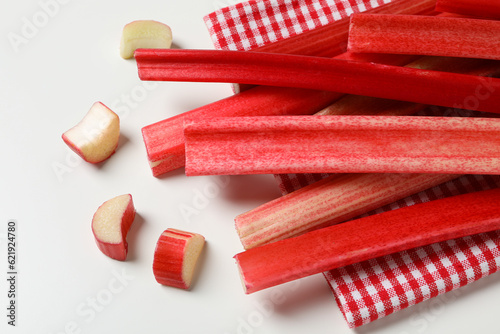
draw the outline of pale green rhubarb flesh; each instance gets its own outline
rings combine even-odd
[[[359,219],[310,232],[300,236],[258,247],[239,253],[235,257],[244,285],[245,293],[251,293],[297,279],[351,264],[397,252],[442,241],[500,229],[500,188],[427,202]]]
[[[428,16],[400,15],[353,14],[351,18],[348,49],[352,52],[425,55],[496,59],[500,59],[500,21],[464,18]]]
[[[186,120],[185,125],[186,155],[186,175],[286,174],[291,173],[432,173],[455,174],[500,174],[500,119],[488,118],[426,117],[412,116],[267,116],[255,117],[210,118],[202,120]]]

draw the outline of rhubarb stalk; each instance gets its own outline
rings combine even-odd
[[[455,178],[458,175],[428,174],[354,174],[352,175],[334,175],[289,194],[281,197],[240,215],[235,219],[237,232],[245,249],[299,235],[312,230],[343,222],[370,211]],[[425,105],[353,95],[346,95],[316,115],[409,115],[425,109]],[[495,75],[500,67],[496,61],[490,60],[437,57],[423,57],[407,66],[416,68],[431,69],[478,75]]]
[[[324,108],[339,98],[343,94],[284,88],[268,87],[264,86],[228,98],[161,121],[150,125],[143,128],[142,132],[151,169],[155,177],[184,166],[185,161],[183,123],[185,117],[272,115],[279,115],[312,114]],[[341,20],[323,27],[312,30],[305,33],[258,48],[255,51],[302,54],[318,56],[325,56],[337,54],[343,47],[338,48],[339,44],[347,46],[348,20]],[[395,14],[430,14],[435,4],[435,0],[401,0],[389,3],[368,11],[376,13]],[[407,57],[383,55],[354,55],[347,53],[337,57],[341,59],[375,62],[393,65],[404,65],[411,61],[414,57]],[[330,40],[327,45],[325,40]]]
[[[264,204],[250,211],[236,217],[235,224],[238,235],[245,249],[249,249],[280,240],[301,235],[307,232],[347,221],[355,217],[419,192],[458,177],[457,175],[439,174],[369,174],[343,174],[333,175],[286,195]]]
[[[388,15],[366,14],[354,14],[351,18],[348,49],[353,52],[426,55],[493,59],[500,60],[500,21],[449,17],[429,17],[409,15]]]
[[[280,241],[248,250],[235,256],[244,285],[246,293],[251,293],[297,279],[366,260],[413,248],[447,240],[500,229],[500,209],[498,205],[500,198],[500,189],[489,190],[446,198],[386,212],[318,230],[293,238]]]
[[[199,50],[168,50],[138,49],[135,54],[139,71],[139,77],[144,80],[214,82],[234,82],[324,90],[435,105],[453,108],[474,96],[479,90],[483,98],[478,100],[473,110],[498,113],[500,79],[492,78],[487,79],[477,76],[425,70],[403,67],[316,57],[254,52]]]
[[[437,0],[436,7],[436,11],[454,13],[464,15],[494,19],[500,19],[500,2],[491,0]]]
[[[348,34],[349,28],[349,16],[339,20],[311,30],[252,49],[251,51],[304,55],[323,57],[333,57],[345,52],[347,47]],[[435,15],[435,0],[397,0],[374,8],[369,8],[363,13],[394,14],[429,15]],[[248,89],[252,87],[251,85],[243,85],[235,84],[235,91],[240,92]]]
[[[260,86],[221,100],[158,122],[147,126],[141,130],[146,147],[149,163],[154,176],[158,176],[181,167],[185,165],[185,147],[183,123],[186,118],[201,118],[217,116],[254,116],[305,115],[317,113],[344,95],[332,92],[278,87]],[[338,56],[339,59],[362,61],[375,61],[380,63],[396,65],[404,65],[414,60],[414,56],[374,55],[354,55],[349,52]]]
[[[500,119],[402,116],[267,116],[257,117],[212,118],[203,120],[186,120],[185,125],[186,155],[186,175],[211,175],[314,173],[433,173],[456,174],[500,174]]]

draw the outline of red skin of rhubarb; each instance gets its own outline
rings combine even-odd
[[[432,173],[455,174],[500,174],[500,119],[488,118],[427,117],[411,116],[277,116],[261,117],[213,118],[202,121],[190,120],[185,121],[186,155],[186,175],[288,174],[293,173]]]
[[[349,28],[349,16],[342,19],[306,32],[283,39],[277,41],[251,50],[252,51],[278,53],[304,55],[323,57],[334,57],[346,51]],[[397,0],[375,8],[368,8],[365,13],[396,14],[429,15],[434,14],[435,0]],[[236,85],[236,91],[238,92],[246,90],[252,87],[251,85]]]
[[[434,105],[453,108],[473,98],[475,103],[469,109],[487,112],[499,113],[500,95],[500,79],[436,71],[424,70],[404,67],[317,57],[264,53],[259,52],[207,50],[168,50],[138,49],[135,56],[141,80],[213,82],[233,82],[324,90]],[[479,93],[481,98],[475,98]]]
[[[490,59],[500,59],[500,21],[447,17],[429,17],[410,15],[388,15],[366,14],[356,14],[351,16],[351,22],[348,49],[352,52],[402,54],[427,55]]]
[[[167,229],[161,235],[157,243],[154,256],[153,267],[153,271],[156,281],[160,284],[187,290],[191,287],[185,283],[183,276],[183,271],[186,249],[188,242],[185,238],[192,238],[195,234],[174,229]]]
[[[500,2],[491,0],[437,0],[435,10],[441,12],[446,12],[470,16],[481,18],[500,19]]]
[[[130,197],[130,201],[127,206],[126,210],[124,212],[121,220],[122,242],[118,243],[109,243],[100,241],[93,228],[92,229],[96,243],[101,252],[111,258],[121,261],[125,261],[128,253],[128,244],[126,240],[127,235],[135,218],[135,213],[136,213],[131,194]]]
[[[500,189],[494,189],[422,203],[310,232],[303,235],[247,250],[235,256],[244,284],[246,293],[251,293],[297,279],[351,264],[405,250],[447,240],[500,229]]]

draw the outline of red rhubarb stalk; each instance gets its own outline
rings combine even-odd
[[[500,19],[500,2],[492,0],[437,0],[436,6],[436,10],[442,12],[446,12],[477,17],[480,17],[494,19]]]
[[[185,165],[185,147],[183,123],[185,118],[202,118],[214,116],[284,115],[305,114],[312,114],[324,108],[343,95],[332,92],[260,86],[227,98],[181,114],[147,126],[142,129],[143,138],[146,146],[148,158],[153,175],[158,176],[181,167]]]
[[[236,217],[235,224],[238,235],[245,249],[252,248],[280,240],[301,235],[307,232],[347,221],[360,215],[437,185],[453,179],[458,175],[438,174],[363,174],[340,174],[331,176],[260,206]]]
[[[252,51],[290,54],[305,55],[324,57],[333,57],[345,52],[346,47],[345,43],[348,38],[349,26],[349,16],[339,20],[300,34],[259,47],[252,49]],[[433,14],[435,7],[436,0],[397,0],[375,8],[370,8],[362,13],[393,14],[399,14],[424,15]]]
[[[240,215],[235,219],[237,232],[245,249],[299,235],[309,231],[343,222],[370,211],[455,178],[457,175],[429,174],[351,174],[339,176],[334,175],[285,196],[281,197]],[[372,115],[409,115],[425,109],[425,105],[353,95],[347,95],[321,111],[317,115]],[[433,69],[479,75],[494,75],[500,67],[496,61],[475,59],[435,57],[423,57],[407,66],[418,68]]]
[[[135,55],[139,71],[139,76],[143,80],[214,82],[234,82],[324,90],[435,105],[454,108],[457,104],[462,104],[480,91],[484,99],[477,99],[474,110],[499,113],[500,99],[500,79],[492,78],[487,79],[477,76],[425,70],[404,67],[315,57],[254,52],[199,50],[168,50],[138,49]]]
[[[348,49],[354,52],[401,54],[428,55],[492,59],[500,59],[500,21],[463,18],[445,17],[429,17],[409,15],[354,14],[351,18]]]
[[[349,28],[349,16],[339,20],[311,30],[252,49],[251,51],[304,55],[324,57],[333,57],[345,52],[347,47],[348,34]],[[396,14],[429,15],[435,15],[435,0],[397,0],[374,8],[369,8],[363,13]],[[251,85],[235,85],[235,91],[240,92],[252,87]]]
[[[186,149],[186,175],[212,175],[312,173],[433,173],[456,174],[500,174],[500,119],[402,116],[266,116],[262,117],[213,118],[202,120],[186,120],[185,125]]]
[[[185,162],[183,123],[185,117],[276,115],[312,114],[327,106],[339,98],[343,94],[284,88],[268,87],[264,86],[245,93],[216,102],[144,127],[142,132],[151,169],[155,177],[184,166]],[[302,54],[320,56],[325,56],[337,54],[340,49],[347,45],[348,21],[342,20],[324,27],[315,29],[287,39],[258,48],[256,51]],[[393,14],[429,14],[435,5],[435,0],[398,0],[369,11],[371,12]],[[404,65],[411,61],[414,57],[407,57],[383,55],[354,55],[347,53],[337,57],[341,59],[375,62],[393,65]],[[327,39],[332,38],[329,42],[336,45],[325,44]],[[316,43],[321,35],[323,42]],[[344,37],[337,37],[327,37],[335,35]]]
[[[351,264],[405,250],[447,240],[500,229],[500,208],[498,204],[500,197],[500,188],[446,198],[399,209],[310,232],[297,237],[280,241],[248,250],[235,256],[244,284],[246,293],[251,293],[297,279]]]
[[[149,162],[154,176],[158,176],[181,167],[185,166],[185,147],[183,123],[185,118],[200,118],[218,116],[261,116],[284,115],[304,115],[316,113],[340,98],[344,94],[331,92],[303,89],[261,86],[181,114],[144,127],[142,133],[146,148]],[[374,61],[385,64],[404,65],[412,61],[415,56],[373,55],[354,55],[350,53],[339,55],[338,59],[346,59],[360,61]]]

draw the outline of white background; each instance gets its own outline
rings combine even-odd
[[[120,59],[118,49],[121,30],[126,23],[138,19],[156,19],[172,26],[175,46],[182,48],[213,48],[201,17],[234,0],[143,1],[84,1],[28,0],[8,3],[0,11],[0,178],[0,278],[0,333],[7,333],[248,333],[477,333],[498,331],[498,312],[500,308],[500,282],[496,274],[466,288],[418,305],[353,331],[349,330],[322,275],[312,277],[250,295],[245,295],[232,257],[242,249],[234,229],[233,217],[280,195],[272,176],[232,177],[228,180],[209,177],[184,177],[182,169],[159,179],[151,176],[140,131],[143,126],[231,95],[230,86],[223,84],[159,83],[153,87],[146,87],[139,81],[134,61]],[[200,233],[206,237],[207,244],[193,289],[186,291],[160,286],[153,277],[151,266],[156,242],[162,230],[172,227]],[[60,135],[79,121],[95,101],[102,101],[121,115],[122,137],[116,155],[98,167],[85,163],[67,148]],[[125,263],[112,260],[98,252],[90,228],[91,218],[97,207],[106,200],[124,193],[132,193],[138,215],[129,235],[129,258]],[[18,221],[18,293],[17,328],[7,326],[6,244],[5,239],[6,223],[10,218]],[[17,46],[8,39],[15,35],[25,39]],[[183,208],[194,208],[196,212],[188,216],[181,213]]]

